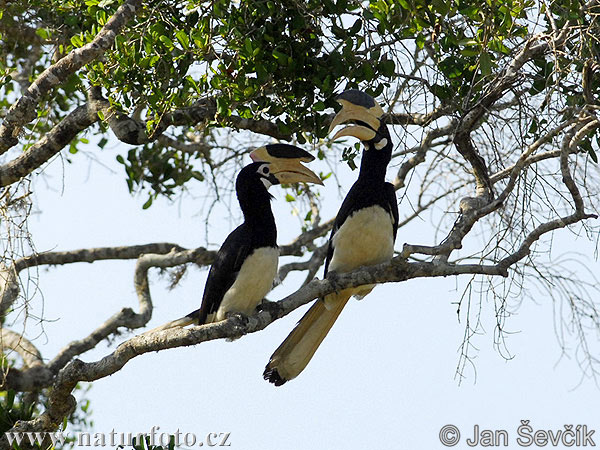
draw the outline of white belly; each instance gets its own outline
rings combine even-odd
[[[238,312],[248,315],[253,314],[257,306],[260,302],[273,287],[273,281],[277,273],[279,253],[279,249],[273,248],[261,248],[254,251],[244,262],[232,287],[226,292],[214,318],[209,318],[209,321],[218,321],[226,319],[226,314],[232,312]]]
[[[394,245],[392,219],[391,215],[378,206],[373,206],[361,210],[351,215],[335,234],[333,240],[334,252],[328,269],[341,273],[351,271],[360,267],[388,262],[392,258]],[[330,295],[325,298],[325,307],[329,310],[334,308],[338,298],[347,298],[351,296],[361,299],[371,291],[375,285],[368,284],[342,291],[341,296]]]
[[[377,205],[359,210],[349,217],[335,234],[333,238],[334,252],[328,269],[338,272],[347,272],[368,265],[373,265],[389,261],[392,257],[394,245],[392,221],[391,215]]]

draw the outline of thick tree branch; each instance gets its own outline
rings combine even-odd
[[[5,355],[7,349],[13,350],[19,354],[23,361],[23,368],[29,368],[43,364],[42,356],[38,349],[27,339],[21,335],[5,328],[0,328],[0,347]]]
[[[0,167],[0,187],[7,186],[20,180],[31,173],[59,152],[74,139],[77,134],[86,129],[98,120],[97,114],[98,110],[93,103],[85,103],[77,108],[69,114],[36,143],[19,156]]]
[[[508,256],[499,264],[503,267],[508,267],[517,262],[527,255],[532,244],[544,234],[590,218],[598,218],[593,214],[585,214],[584,209],[584,204],[578,189],[570,173],[568,165],[568,155],[576,153],[579,142],[592,131],[600,127],[600,122],[594,117],[585,116],[578,119],[572,119],[556,127],[530,145],[521,155],[518,161],[510,168],[501,172],[493,180],[497,181],[509,174],[509,179],[506,186],[500,195],[494,200],[478,208],[461,208],[461,213],[448,235],[441,244],[432,247],[426,246],[405,244],[402,253],[404,257],[417,253],[433,256],[440,256],[446,260],[452,250],[461,248],[463,239],[469,232],[476,221],[501,207],[508,196],[513,190],[517,179],[520,174],[527,166],[540,160],[532,156],[535,151],[570,126],[570,130],[565,134],[560,152],[561,173],[565,184],[569,190],[573,199],[575,210],[574,214],[556,219],[545,223],[539,226],[528,235],[517,252]]]
[[[19,290],[17,273],[27,268],[43,265],[61,265],[80,262],[91,262],[103,260],[138,259],[135,272],[134,282],[139,302],[139,313],[134,312],[131,308],[124,308],[108,319],[88,336],[70,343],[58,353],[54,359],[42,370],[15,373],[4,384],[4,388],[16,388],[20,390],[30,390],[35,389],[46,383],[73,358],[95,347],[99,342],[113,334],[120,328],[136,329],[142,327],[150,320],[152,312],[152,303],[148,280],[148,270],[153,267],[164,268],[190,263],[195,263],[202,266],[211,264],[216,253],[202,248],[187,251],[175,244],[167,243],[158,243],[134,246],[97,248],[60,252],[48,252],[19,259],[3,272],[5,281],[0,304],[0,311],[7,311],[18,295]],[[282,252],[301,252],[302,248],[327,232],[332,224],[326,223],[302,234],[291,244]],[[321,265],[322,259],[319,252],[315,252],[307,268],[314,271]],[[320,262],[316,261],[319,256]]]
[[[572,150],[577,147],[582,139],[590,133],[600,127],[600,122],[595,117],[594,120],[584,124],[581,124],[579,129],[573,132],[571,136],[570,132],[565,136],[561,150],[560,163],[562,178],[563,183],[566,185],[573,199],[575,207],[575,211],[577,215],[585,215],[583,200],[569,169],[568,157]]]
[[[336,290],[367,284],[403,281],[414,278],[447,276],[463,274],[477,274],[507,276],[507,270],[501,266],[469,264],[465,265],[422,263],[409,263],[400,258],[396,258],[390,263],[363,268],[346,274],[337,274],[335,284],[327,280],[314,280],[279,302],[267,303],[262,311],[250,317],[235,316],[218,323],[184,329],[171,329],[148,335],[140,335],[132,338],[122,344],[111,354],[98,361],[90,363],[75,360],[59,371],[53,386],[55,391],[70,395],[69,387],[80,381],[93,381],[115,373],[134,357],[145,353],[184,346],[194,345],[211,340],[225,338],[236,338],[246,334],[262,330],[271,323],[312,300],[323,296]],[[148,255],[149,259],[140,265],[139,271],[147,270],[147,264],[160,265],[168,261],[169,266],[176,258],[181,264],[192,259],[189,255],[175,254],[171,255],[161,255],[162,261],[154,258],[158,255]],[[49,411],[50,416],[54,416],[55,412]],[[39,384],[38,388],[48,386]]]
[[[4,355],[10,355],[10,350],[17,352],[23,361],[23,369],[11,368],[7,371],[3,373],[0,379],[0,390],[13,389],[17,391],[31,391],[41,386],[47,386],[52,382],[53,376],[51,372],[43,363],[42,357],[38,349],[28,340],[20,334],[5,328],[0,328],[0,346],[1,350]]]
[[[163,254],[173,251],[183,251],[187,250],[177,244],[164,242],[129,246],[111,247],[103,247],[57,252],[45,252],[25,257],[15,261],[15,265],[18,271],[34,266],[47,265],[61,265],[73,263],[84,262],[90,263],[105,260],[120,260],[135,259],[144,254],[150,253]],[[200,254],[206,251],[207,259],[211,260],[215,253],[202,248],[196,250]]]
[[[69,77],[86,64],[100,56],[113,45],[116,37],[134,15],[142,4],[141,0],[128,0],[121,5],[96,36],[93,41],[73,51],[40,74],[27,90],[9,110],[0,128],[0,154],[4,153],[10,148],[18,143],[18,135],[22,127],[33,120],[36,116],[37,107],[40,99],[52,89],[66,81]]]
[[[18,273],[27,268],[43,265],[61,265],[82,262],[90,263],[103,260],[135,259],[146,253],[164,254],[173,250],[182,251],[186,250],[176,244],[168,243],[154,243],[149,244],[130,246],[94,248],[59,252],[44,252],[15,260],[11,265],[0,270],[0,317],[4,316],[17,298],[20,291],[19,286]],[[199,259],[195,262],[201,265],[211,264],[214,258],[215,252],[201,248],[195,250]]]

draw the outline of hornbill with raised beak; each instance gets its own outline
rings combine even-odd
[[[287,144],[270,144],[252,151],[251,158],[256,161],[244,167],[239,173],[236,180],[236,193],[245,221],[229,234],[220,248],[210,269],[205,286],[201,307],[182,318],[170,322],[145,333],[146,334],[175,327],[181,327],[193,324],[199,325],[225,320],[229,314],[236,313],[251,315],[264,297],[271,290],[277,271],[279,254],[276,224],[271,208],[270,202],[273,197],[267,191],[271,185],[301,182],[323,184],[319,176],[300,163],[314,159],[309,153],[297,147]]]
[[[335,99],[343,106],[331,123],[329,133],[338,125],[348,123],[352,124],[337,132],[333,139],[345,136],[357,137],[364,145],[359,176],[345,198],[335,219],[329,242],[325,265],[325,276],[330,272],[348,272],[363,266],[373,265],[389,261],[392,257],[398,222],[398,205],[393,184],[385,182],[386,169],[392,155],[392,144],[388,128],[384,122],[382,107],[369,95],[359,90],[346,90]],[[296,377],[304,369],[331,328],[351,296],[362,298],[373,289],[375,285],[365,285],[354,288],[344,289],[317,300],[302,318],[290,334],[272,355],[264,373],[264,378],[278,386]]]

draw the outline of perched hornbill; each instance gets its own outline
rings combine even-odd
[[[363,266],[378,264],[388,261],[392,258],[398,220],[398,208],[393,184],[385,182],[386,169],[392,155],[392,144],[389,132],[382,118],[383,110],[371,96],[358,90],[348,90],[336,97],[342,107],[331,123],[330,132],[338,125],[350,122],[352,126],[345,127],[336,133],[333,139],[343,136],[358,137],[364,145],[359,176],[343,202],[335,220],[329,242],[325,265],[325,276],[330,272],[348,272]],[[264,372],[264,378],[278,386],[296,377],[305,368],[351,296],[363,297],[373,289],[374,285],[365,285],[354,288],[344,289],[316,301],[285,340],[273,354]]]
[[[271,144],[254,150],[251,155],[254,162],[244,167],[239,173],[236,180],[236,192],[245,221],[229,234],[219,250],[209,272],[200,309],[145,333],[146,334],[174,327],[195,324],[204,324],[224,320],[229,313],[252,314],[257,306],[272,287],[277,272],[279,252],[277,244],[277,230],[270,204],[272,197],[267,190],[273,184],[304,182],[323,184],[318,176],[299,162],[309,161],[314,158],[304,150],[288,144]]]

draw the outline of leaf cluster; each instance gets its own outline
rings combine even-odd
[[[237,128],[242,120],[252,124],[267,120],[277,131],[277,135],[295,139],[299,144],[324,138],[336,93],[357,86],[376,97],[383,95],[413,95],[420,88],[430,104],[448,106],[460,114],[478,101],[487,82],[502,72],[509,57],[521,49],[527,36],[548,31],[576,19],[579,30],[568,43],[570,51],[551,58],[541,57],[528,69],[527,94],[543,98],[559,94],[570,114],[589,97],[600,98],[597,10],[585,9],[582,0],[559,0],[543,4],[527,0],[373,0],[233,1],[165,0],[158,3],[144,2],[141,10],[116,39],[114,47],[50,93],[38,110],[38,120],[26,126],[23,150],[43,136],[75,106],[85,101],[87,88],[100,85],[113,110],[135,118],[146,127],[149,140],[142,148],[120,151],[129,190],[146,189],[150,196],[171,195],[192,181],[204,181],[219,161],[204,166],[208,155],[198,152],[189,154],[155,141],[162,132],[161,121],[174,112],[188,110],[203,102],[210,105],[205,115],[192,116],[168,130],[176,141],[186,143],[185,133],[210,134],[213,130]],[[91,42],[122,2],[114,0],[31,0],[9,3],[0,16],[0,109],[7,109],[16,95],[52,62]],[[106,144],[109,131],[107,114],[101,114],[101,126],[94,131],[102,136],[100,147]],[[590,60],[591,74],[583,87],[581,74]],[[75,139],[69,148],[75,154],[85,139]],[[352,150],[345,159],[352,165]]]

